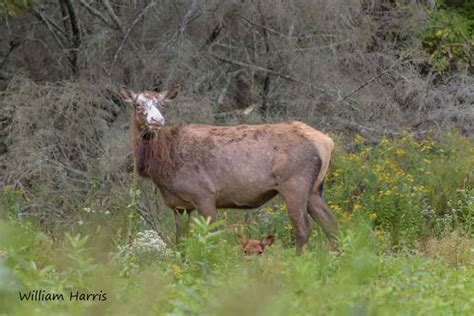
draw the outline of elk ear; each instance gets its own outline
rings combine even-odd
[[[268,235],[267,237],[261,240],[261,244],[264,248],[265,247],[272,245],[274,241],[274,236],[272,235]]]
[[[134,102],[136,99],[137,95],[131,90],[124,86],[120,88],[120,93],[124,101],[131,104],[136,103]]]
[[[158,94],[158,99],[162,101],[163,103],[167,103],[175,99],[178,94],[179,90],[177,87],[167,90],[163,91]]]
[[[178,87],[174,87],[174,88],[168,90],[166,95],[165,97],[165,101],[169,101],[173,100],[177,96],[179,92],[179,88]]]

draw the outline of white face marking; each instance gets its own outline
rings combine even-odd
[[[146,120],[149,125],[159,125],[163,126],[165,124],[165,120],[158,108],[159,102],[155,97],[142,94],[139,95],[136,101],[142,108],[146,117]]]

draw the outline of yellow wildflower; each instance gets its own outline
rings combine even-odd
[[[273,208],[271,207],[266,207],[262,209],[266,212],[273,212]]]
[[[375,232],[375,236],[381,241],[385,241],[386,237],[386,233],[384,231],[380,230],[376,230]]]
[[[369,219],[373,221],[374,220],[377,218],[377,214],[376,213],[372,213],[369,215]]]
[[[174,264],[173,263],[172,268],[173,272],[177,278],[178,277],[181,276],[182,272],[181,268],[178,265]]]
[[[386,138],[385,137],[381,139],[380,142],[381,145],[387,145],[391,142]]]
[[[366,140],[362,135],[358,134],[357,134],[354,139],[356,143],[357,142],[364,142]]]
[[[406,154],[405,152],[402,148],[398,148],[395,150],[395,154],[401,157],[405,155]]]
[[[352,213],[347,212],[343,212],[341,215],[341,221],[344,222],[348,222],[352,219],[353,215]]]

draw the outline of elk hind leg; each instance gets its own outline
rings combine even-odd
[[[327,205],[322,195],[322,192],[316,191],[318,192],[313,192],[310,196],[308,201],[307,210],[309,214],[318,224],[326,235],[330,242],[332,248],[337,248],[339,237],[339,228],[337,219]]]

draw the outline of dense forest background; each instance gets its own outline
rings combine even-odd
[[[271,315],[474,314],[474,0],[311,0],[279,1],[235,0],[0,0],[0,314],[54,314]],[[194,216],[191,230],[180,246],[174,243],[174,216],[161,205],[153,185],[134,176],[128,138],[128,122],[131,109],[117,93],[122,85],[137,90],[164,90],[178,85],[181,93],[163,113],[168,124],[203,123],[223,125],[268,123],[289,120],[300,120],[330,135],[337,143],[325,187],[325,198],[341,223],[340,253],[330,252],[316,224],[306,255],[294,257],[294,235],[283,203],[278,198],[256,210],[242,212],[221,210],[216,224]],[[107,292],[107,302],[25,304],[18,299],[18,292],[33,289],[66,293],[70,291]],[[265,256],[245,261],[235,237],[236,230],[255,240],[272,233],[276,241]]]

